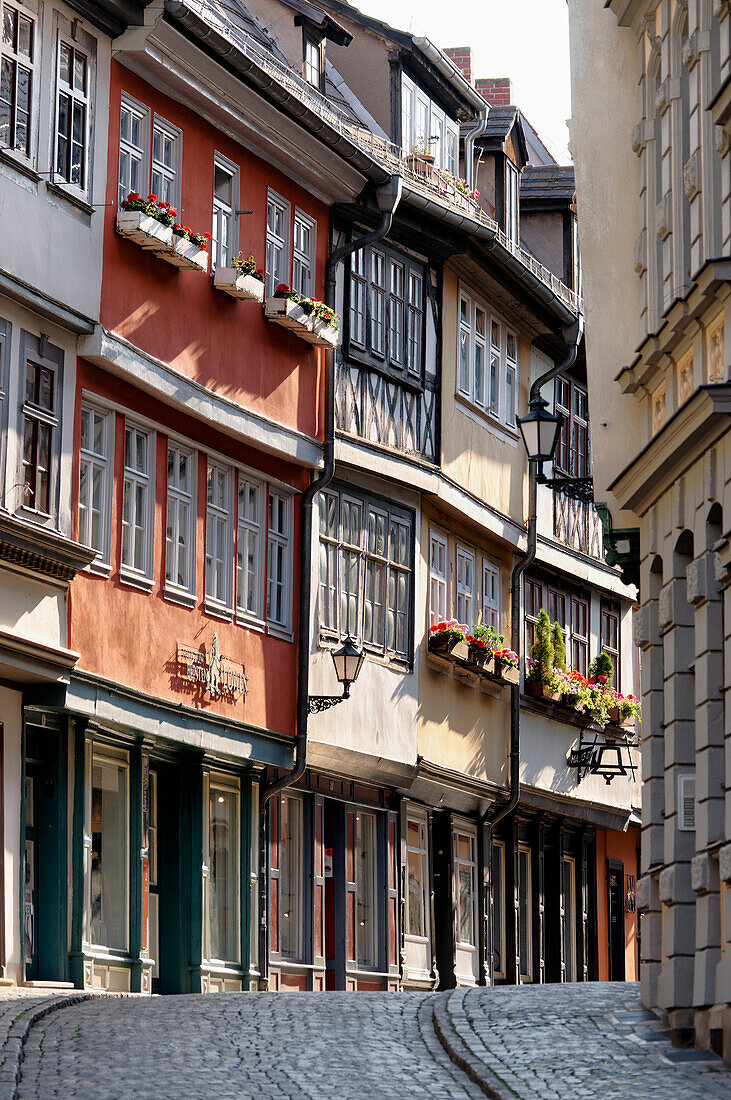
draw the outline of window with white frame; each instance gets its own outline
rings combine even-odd
[[[289,231],[290,209],[289,204],[276,193],[269,190],[267,200],[266,263],[266,284],[268,296],[273,296],[279,284],[288,284],[289,254]]]
[[[458,544],[456,550],[456,614],[460,623],[470,626],[475,620],[475,552]]]
[[[488,559],[483,558],[483,590],[482,603],[483,623],[500,631],[500,566]]]
[[[316,222],[299,208],[295,208],[293,230],[292,284],[292,289],[306,297],[312,296],[314,288],[314,283],[316,248]]]
[[[56,106],[56,121],[55,176],[85,192],[87,186],[88,135],[89,113],[89,60],[87,54],[71,43],[60,40],[58,46]]]
[[[325,60],[325,41],[318,41],[305,31],[303,41],[303,74],[306,81],[320,91],[324,90]]]
[[[348,353],[356,351],[359,359],[368,358],[379,368],[386,366],[401,376],[406,366],[410,374],[420,378],[423,370],[424,350],[424,309],[425,269],[405,255],[379,244],[377,248],[360,249],[351,256],[348,310]]]
[[[509,330],[496,317],[489,317],[486,306],[463,288],[460,292],[457,368],[457,392],[478,408],[514,430],[516,423],[518,384],[518,347],[516,334]]]
[[[519,242],[518,171],[514,164],[506,157],[505,166],[505,192],[504,231],[511,245],[517,246]]]
[[[196,515],[195,500],[195,461],[191,450],[172,440],[168,444],[167,471],[166,567],[166,585],[192,595],[195,593],[195,519]]]
[[[214,157],[213,221],[212,225],[211,258],[212,267],[230,267],[233,258],[237,253],[237,221],[236,214],[239,192],[239,177],[237,167],[217,152]]]
[[[140,577],[152,578],[154,495],[154,434],[148,430],[128,422],[125,426],[124,476],[123,487],[121,561],[124,570]]]
[[[59,422],[58,407],[60,400],[57,373],[52,364],[41,359],[28,357],[26,361],[22,413],[23,448],[22,453],[23,485],[23,506],[45,515],[50,515],[53,509],[54,484],[58,470],[57,439]]]
[[[262,535],[264,490],[262,484],[240,471],[238,481],[237,559],[236,564],[236,607],[238,613],[260,620],[263,616],[262,597],[262,554],[263,544]]]
[[[97,407],[85,400],[81,403],[80,420],[79,507],[78,539],[81,544],[94,549],[102,562],[109,562],[110,545],[111,472],[113,459],[114,437],[114,415],[111,411]]]
[[[232,540],[231,521],[232,509],[231,494],[232,470],[209,459],[207,477],[206,552],[205,556],[206,566],[205,591],[207,600],[223,611],[231,608],[232,563]]]
[[[427,939],[429,935],[430,920],[429,905],[430,891],[429,887],[428,834],[426,816],[415,813],[407,815],[406,832],[407,865],[406,922],[405,935],[417,939]]]
[[[291,624],[291,605],[292,595],[291,572],[292,538],[292,498],[280,491],[269,488],[267,560],[268,564],[267,581],[267,616],[268,624],[288,630]]]
[[[153,119],[152,134],[151,180],[151,192],[157,196],[158,200],[174,205],[179,203],[180,150],[182,139],[181,131],[156,114]]]
[[[120,140],[118,182],[118,200],[120,204],[125,200],[130,192],[142,193],[146,188],[146,153],[149,110],[123,93],[121,98],[120,117]]]
[[[36,23],[32,18],[13,4],[2,2],[2,39],[0,43],[0,145],[14,150],[30,158],[32,145],[33,107],[36,49],[35,37]]]
[[[320,566],[319,611],[321,636],[335,640],[348,631],[370,650],[396,659],[407,660],[411,654],[411,597],[413,578],[413,518],[407,511],[377,498],[366,497],[344,490],[332,489],[321,495],[319,504],[320,520]]]
[[[448,612],[447,591],[447,565],[448,551],[446,538],[432,530],[430,534],[430,593],[429,616],[430,626],[446,620]]]
[[[451,118],[406,74],[402,74],[401,100],[402,104],[401,124],[402,128],[402,150],[407,155],[420,152],[432,153],[436,167],[447,170],[453,175],[457,174],[458,164],[459,124]]]

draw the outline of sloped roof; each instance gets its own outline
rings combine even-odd
[[[521,173],[520,188],[520,194],[521,200],[554,200],[569,203],[573,202],[575,191],[575,175],[573,166],[545,165],[533,166],[528,164]]]

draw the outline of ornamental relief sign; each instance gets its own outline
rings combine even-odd
[[[232,661],[221,654],[218,636],[215,632],[210,648],[196,649],[182,643],[177,643],[177,655],[178,673],[182,679],[202,686],[214,699],[225,697],[235,701],[238,696],[245,695],[248,690],[248,683],[243,664]]]

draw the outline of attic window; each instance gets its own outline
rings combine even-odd
[[[517,246],[519,241],[518,181],[518,171],[511,161],[506,157],[505,166],[505,211],[504,230],[511,245]]]
[[[303,34],[303,73],[305,80],[320,91],[324,91],[325,57],[325,41],[304,29]]]

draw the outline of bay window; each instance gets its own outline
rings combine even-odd
[[[320,495],[320,561],[319,616],[321,637],[334,640],[348,631],[369,649],[395,659],[408,660],[411,654],[411,610],[413,575],[413,517],[406,510],[376,498],[332,489]]]
[[[154,433],[128,422],[125,426],[124,480],[123,485],[121,560],[123,570],[132,578],[152,578],[154,496]]]
[[[94,406],[84,399],[81,406],[80,421],[79,497],[79,523],[78,538],[80,543],[95,550],[102,562],[109,562],[111,493],[111,474],[113,450],[114,416],[113,412]]]
[[[35,70],[35,21],[6,0],[2,4],[2,39],[0,43],[0,144],[18,152],[27,157],[31,156],[33,117],[33,105]]]
[[[167,478],[166,557],[166,587],[191,595],[195,595],[195,517],[196,511],[194,501],[195,475],[195,460],[190,450],[176,442],[168,441]]]
[[[207,478],[206,547],[205,561],[206,565],[205,591],[207,600],[218,610],[229,611],[231,604],[232,543],[231,520],[232,511],[231,492],[232,470],[209,460]]]
[[[55,175],[66,183],[74,185],[82,191],[87,189],[88,129],[89,113],[89,65],[87,55],[76,46],[61,40],[58,49],[56,105],[56,134]]]
[[[424,353],[424,299],[425,287],[424,268],[401,254],[380,244],[377,248],[360,249],[351,255],[347,310],[347,353],[361,360],[366,359],[379,368],[386,367],[402,376],[405,368],[418,379],[422,378]]]

